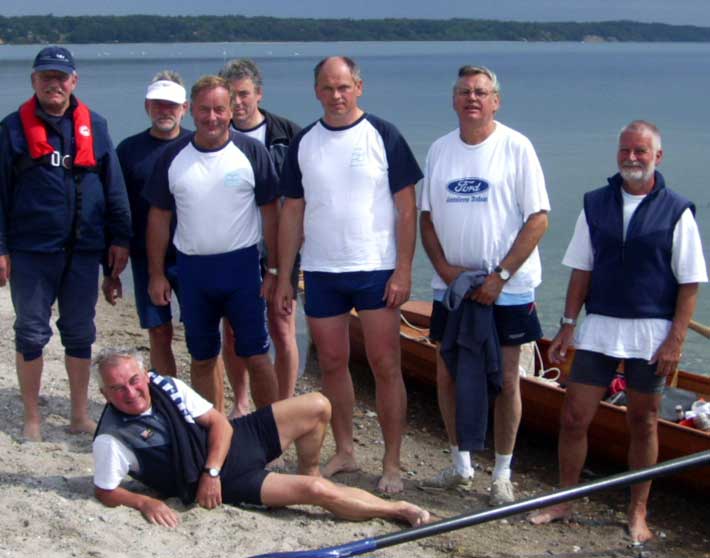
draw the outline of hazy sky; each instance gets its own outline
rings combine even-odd
[[[429,18],[472,18],[538,21],[596,21],[626,19],[638,21],[710,26],[710,2],[706,0],[446,0],[442,1],[430,0],[352,0],[348,2],[336,2],[332,0],[157,0],[77,0],[62,2],[54,0],[26,0],[22,1],[2,0],[2,15],[92,15],[115,14],[210,15],[232,14],[292,17],[373,18],[390,17]]]

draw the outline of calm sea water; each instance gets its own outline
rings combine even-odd
[[[549,231],[542,243],[543,283],[537,294],[545,334],[554,335],[563,304],[569,271],[559,264],[579,213],[583,191],[602,185],[615,170],[615,146],[617,130],[632,118],[644,118],[655,122],[662,129],[665,158],[661,167],[670,185],[696,202],[706,260],[710,260],[710,191],[707,172],[710,147],[707,94],[710,89],[710,44],[663,44],[491,43],[252,43],[92,45],[72,46],[80,77],[77,94],[95,110],[107,117],[115,143],[147,127],[143,106],[144,88],[154,73],[165,68],[176,69],[190,84],[202,75],[216,72],[229,58],[247,56],[255,59],[262,69],[265,80],[264,106],[305,125],[319,117],[321,111],[312,91],[312,68],[323,55],[350,54],[361,63],[365,85],[362,107],[395,123],[407,138],[422,166],[430,142],[457,126],[451,106],[451,85],[457,68],[464,63],[488,65],[498,73],[503,89],[499,120],[529,136],[535,146],[544,170],[552,205]],[[31,94],[29,74],[37,46],[0,46],[0,114],[9,113]],[[710,341],[689,331],[683,367],[709,373]],[[420,246],[416,257],[414,297],[430,298],[431,267]],[[702,288],[695,319],[710,324],[710,294]]]

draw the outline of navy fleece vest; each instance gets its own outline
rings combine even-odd
[[[694,213],[695,207],[691,202],[666,188],[663,176],[656,171],[654,189],[645,197],[634,212],[629,223],[625,242],[623,238],[623,203],[621,187],[623,181],[619,173],[611,178],[607,186],[587,193],[584,197],[584,210],[589,229],[594,258],[590,287],[585,304],[587,312],[621,318],[655,318],[672,319],[675,312],[678,284],[671,267],[673,234],[675,226],[684,211],[689,207]]]

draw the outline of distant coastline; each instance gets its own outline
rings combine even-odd
[[[144,15],[116,16],[83,16],[61,17],[36,16],[0,17],[0,44],[56,44],[214,42],[275,42],[384,41],[465,41],[604,42],[710,42],[710,27],[624,21],[582,22],[522,22],[468,19],[433,20],[429,19],[325,19],[228,16],[183,16],[175,17]]]

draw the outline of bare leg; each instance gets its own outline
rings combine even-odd
[[[65,358],[65,364],[68,375],[70,388],[71,412],[69,432],[74,433],[93,433],[96,428],[96,423],[90,417],[88,411],[88,388],[90,376],[90,359],[72,357],[67,355]]]
[[[272,407],[276,424],[279,432],[280,443],[283,450],[287,449],[295,441],[298,457],[298,470],[301,475],[320,476],[319,464],[320,460],[320,454],[327,427],[331,417],[331,406],[327,398],[319,393],[310,393],[304,395],[277,402]]]
[[[257,409],[271,404],[278,400],[278,387],[275,372],[268,353],[255,355],[245,358],[251,387],[252,398]]]
[[[500,454],[511,455],[513,451],[522,413],[522,406],[520,393],[519,372],[520,346],[502,346],[503,376],[503,388],[495,400],[494,417],[494,431],[495,451]]]
[[[630,436],[628,459],[630,469],[637,469],[654,465],[657,461],[658,451],[658,437],[657,430],[658,416],[661,398],[660,394],[653,394],[643,393],[630,389],[627,390],[628,398],[627,422]],[[630,504],[628,510],[628,529],[633,542],[642,543],[654,537],[648,526],[646,520],[647,512],[647,506],[651,485],[651,481],[631,486]]]
[[[224,373],[222,361],[216,357],[204,360],[192,360],[190,368],[191,380],[192,387],[203,397],[212,403],[218,412],[223,412],[224,408],[224,390],[223,381]]]
[[[321,367],[323,392],[332,405],[332,419],[331,423],[337,452],[322,469],[323,476],[329,477],[339,472],[356,471],[358,467],[354,454],[352,423],[354,400],[354,390],[348,366],[349,350],[349,314],[325,318],[307,318],[318,354],[319,367]]]
[[[41,433],[40,429],[41,417],[39,409],[39,394],[41,383],[41,377],[43,366],[43,360],[42,356],[30,361],[25,361],[23,356],[19,351],[16,355],[16,367],[21,396],[24,409],[24,415],[23,438],[29,441],[41,441]]]
[[[150,347],[150,359],[151,365],[159,374],[176,377],[177,375],[177,369],[174,355],[172,350],[173,326],[171,322],[167,322],[158,326],[148,330]]]
[[[294,396],[298,372],[299,354],[296,339],[296,301],[292,300],[292,313],[284,316],[278,313],[270,303],[267,311],[269,331],[275,348],[275,361],[274,365],[278,383],[278,399],[285,399]]]
[[[594,386],[572,382],[567,387],[561,415],[561,424],[558,447],[560,486],[566,488],[577,484],[587,455],[587,431],[596,413],[599,403],[606,391],[605,387]],[[571,515],[572,503],[561,503],[533,513],[528,517],[529,521],[534,524],[542,524],[567,518]]]
[[[385,447],[382,477],[378,483],[378,490],[387,493],[397,493],[403,490],[400,469],[400,453],[403,433],[406,423],[407,396],[401,370],[401,353],[399,337],[400,314],[398,309],[383,308],[378,310],[360,311],[360,315],[368,360],[374,375],[376,386],[376,405]]]
[[[230,420],[231,419],[246,415],[250,412],[249,388],[249,380],[246,363],[242,358],[237,356],[235,350],[235,339],[233,329],[227,320],[223,320],[223,331],[222,354],[227,377],[232,389],[234,396],[234,405],[229,415]]]
[[[273,473],[267,476],[262,486],[261,495],[264,504],[277,507],[303,504],[320,506],[342,518],[354,521],[360,521],[378,517],[403,521],[415,526],[426,524],[431,520],[429,512],[405,501],[386,501],[358,488],[338,485],[324,478],[298,475],[281,475]]]
[[[440,355],[439,347],[437,347],[437,396],[438,404],[445,427],[450,447],[458,446],[458,442],[456,430],[456,400],[455,383],[444,362]]]

